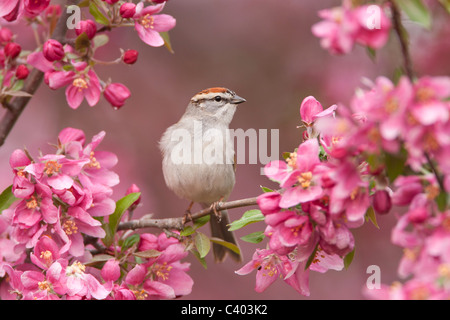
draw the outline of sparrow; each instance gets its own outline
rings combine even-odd
[[[159,143],[162,156],[162,169],[166,185],[179,197],[190,201],[190,205],[186,211],[188,216],[194,203],[200,204],[202,208],[212,208],[216,214],[211,214],[210,224],[212,237],[216,237],[239,246],[233,233],[228,231],[229,217],[226,209],[219,212],[214,209],[219,202],[226,201],[232,191],[235,184],[235,157],[234,144],[230,136],[229,127],[238,106],[246,100],[227,88],[219,87],[213,87],[199,92],[191,98],[185,112],[178,122],[166,129]],[[242,261],[242,256],[223,246],[213,243],[213,254],[216,262],[223,262],[228,253],[237,262]]]

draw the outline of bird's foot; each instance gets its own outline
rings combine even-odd
[[[219,201],[214,202],[211,206],[211,210],[213,211],[216,218],[218,222],[220,222],[222,217],[221,210],[220,212],[220,207],[224,198],[223,196]]]
[[[194,202],[191,202],[189,206],[186,210],[184,216],[183,214],[182,223],[183,225],[190,221],[194,220],[192,219],[191,210],[192,207]]]

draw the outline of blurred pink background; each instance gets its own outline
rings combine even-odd
[[[58,132],[68,126],[84,130],[88,138],[104,129],[107,134],[100,148],[114,152],[120,157],[116,169],[122,181],[115,189],[114,198],[120,199],[133,182],[141,188],[143,205],[135,212],[135,217],[152,212],[155,218],[182,216],[189,202],[177,198],[164,184],[158,142],[166,127],[178,121],[191,97],[200,90],[214,86],[226,86],[248,100],[239,106],[231,128],[280,129],[280,153],[293,150],[301,141],[299,106],[305,96],[313,95],[326,107],[338,102],[347,103],[363,77],[373,79],[379,75],[392,77],[401,60],[396,36],[392,33],[388,45],[377,53],[376,62],[371,61],[363,48],[357,47],[347,56],[331,56],[319,46],[319,41],[310,32],[312,24],[319,21],[316,11],[340,4],[340,1],[298,1],[294,0],[274,1],[248,0],[209,1],[201,0],[169,0],[163,13],[173,15],[177,20],[177,26],[170,33],[175,55],[163,48],[153,48],[142,43],[133,28],[114,31],[109,44],[99,50],[96,57],[105,60],[113,60],[120,55],[119,48],[138,50],[140,55],[136,65],[99,66],[95,69],[103,80],[123,83],[131,89],[132,96],[124,107],[116,111],[102,98],[98,105],[91,108],[84,102],[78,110],[71,110],[66,103],[63,90],[53,91],[43,84],[29,104],[0,151],[0,186],[2,190],[12,183],[12,174],[8,164],[9,156],[14,149],[26,146],[32,155],[53,150],[46,142],[55,143]],[[245,276],[238,276],[233,272],[242,266],[230,260],[216,266],[208,255],[208,269],[204,270],[193,256],[188,257],[191,267],[190,275],[194,280],[193,292],[187,299],[363,299],[362,290],[369,275],[366,271],[369,265],[378,265],[381,270],[381,282],[389,284],[397,279],[396,270],[402,251],[390,243],[390,231],[395,222],[395,209],[390,215],[378,217],[380,231],[369,223],[354,231],[356,250],[354,261],[347,271],[322,274],[312,272],[310,278],[311,297],[302,297],[280,279],[260,295],[254,291],[255,273]],[[449,75],[450,31],[449,19],[439,7],[434,7],[436,21],[430,33],[405,20],[411,39],[411,49],[417,75]],[[277,186],[259,173],[262,164],[238,166],[236,184],[230,200],[258,196],[261,192],[260,185],[273,188]],[[245,264],[256,249],[265,246],[265,242],[258,245],[241,242]],[[21,32],[16,40],[26,49],[33,49],[31,36]],[[254,224],[236,233],[240,236],[262,229],[263,225]],[[230,210],[231,219],[237,219],[250,207]]]

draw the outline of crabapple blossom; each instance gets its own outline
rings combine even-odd
[[[135,29],[142,41],[149,45],[154,47],[158,47],[164,45],[164,40],[159,33],[168,31],[175,27],[176,21],[172,16],[164,14],[158,14],[163,10],[165,3],[162,3],[152,6],[143,7],[143,2],[140,2],[136,7],[136,12],[133,18],[135,22]]]
[[[319,11],[319,16],[324,20],[319,22],[312,26],[312,33],[321,39],[321,46],[325,49],[329,50],[331,54],[347,54],[352,50],[355,43],[357,43],[376,49],[383,47],[387,42],[391,25],[390,21],[384,12],[382,7],[377,5],[365,5],[354,7],[350,1],[344,0],[342,6]],[[369,25],[367,21],[371,21],[371,8],[378,8],[376,25]]]

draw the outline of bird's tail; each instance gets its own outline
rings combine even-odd
[[[217,218],[213,212],[211,215],[210,223],[211,229],[211,233],[212,237],[220,238],[225,241],[233,244],[240,249],[236,239],[233,232],[228,230],[228,225],[230,222],[227,210],[221,210],[221,217],[220,222]],[[238,262],[242,262],[242,254],[238,254],[230,249],[217,243],[213,243],[213,250],[214,258],[216,262],[223,262],[225,259],[228,252],[232,259]],[[208,208],[212,205],[202,204],[202,208]]]

